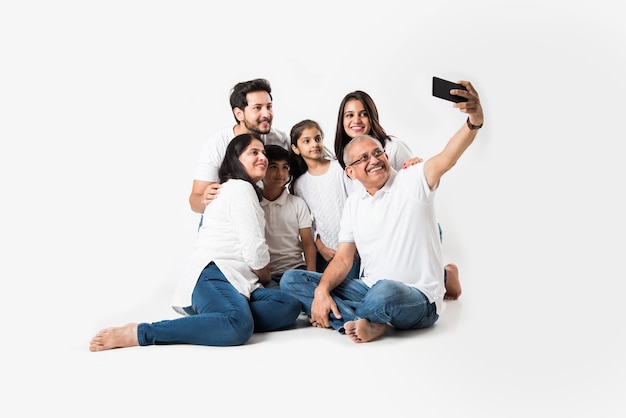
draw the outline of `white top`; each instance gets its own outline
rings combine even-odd
[[[203,181],[214,182],[219,182],[218,171],[226,152],[227,147],[230,142],[235,136],[232,126],[223,129],[210,136],[204,143],[201,148],[195,175],[194,179]],[[290,141],[288,136],[282,131],[272,128],[269,133],[260,137],[267,145],[272,144],[279,145],[286,149],[290,149]]]
[[[263,198],[261,205],[265,213],[265,234],[270,256],[270,268],[271,274],[281,274],[290,269],[294,269],[304,264],[303,248],[300,238],[300,228],[311,228],[312,224],[311,214],[305,202],[302,198],[288,193],[286,187],[276,200],[272,201]]]
[[[294,185],[294,194],[303,198],[307,204],[313,216],[313,234],[314,240],[319,235],[324,245],[336,251],[338,243],[337,239],[341,216],[346,198],[352,190],[353,186],[352,181],[344,172],[337,160],[333,158],[326,173],[316,176],[311,175],[308,171],[298,178]]]
[[[363,281],[370,287],[382,279],[397,280],[422,291],[431,303],[436,303],[438,313],[443,313],[443,296],[445,292],[443,260],[442,250],[435,213],[434,200],[436,189],[430,190],[424,174],[424,163],[420,163],[397,172],[392,169],[389,179],[383,188],[372,197],[364,188],[357,190],[347,198],[341,222],[339,241],[355,243],[361,257],[361,268],[364,274]]]
[[[258,270],[266,266],[270,261],[269,250],[265,240],[265,221],[264,214],[253,186],[245,180],[232,179],[222,184],[219,199],[215,199],[205,208],[202,225],[199,229],[195,247],[184,268],[174,295],[173,308],[180,313],[185,313],[180,308],[191,306],[191,297],[196,283],[203,269],[213,260],[227,279],[240,293],[249,298],[251,292],[262,286],[252,269]]]
[[[403,163],[407,161],[413,157],[412,153],[409,147],[404,142],[400,140],[395,138],[387,139],[384,149],[387,154],[391,167],[397,171],[403,170]]]

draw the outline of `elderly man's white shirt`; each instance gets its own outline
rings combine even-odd
[[[424,174],[424,162],[397,172],[391,168],[390,177],[384,187],[372,196],[362,188],[356,190],[347,199],[342,216],[339,242],[351,242],[355,243],[361,257],[361,267],[364,274],[363,281],[370,287],[380,280],[384,279],[397,280],[422,291],[428,298],[430,302],[435,302],[439,313],[443,311],[443,296],[445,292],[443,258],[434,204],[434,200],[436,189],[430,190]]]

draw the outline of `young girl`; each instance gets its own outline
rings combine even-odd
[[[286,186],[291,180],[289,161],[289,151],[281,146],[277,145],[266,145],[265,149],[269,167],[263,180],[263,198],[261,205],[265,213],[265,235],[270,255],[270,262],[271,282],[264,287],[279,288],[280,279],[285,271],[292,269],[304,269],[316,272],[316,249],[311,229],[312,225],[311,213],[305,201],[300,197],[289,193]]]
[[[267,169],[267,159],[264,152],[264,144],[257,135],[243,134],[235,137],[228,145],[224,159],[219,169],[219,180],[222,185],[219,198],[206,207],[203,214],[204,221],[199,231],[196,245],[181,277],[174,296],[173,309],[186,316],[180,318],[150,323],[130,323],[124,326],[103,329],[91,339],[89,351],[101,351],[115,348],[164,344],[192,344],[214,346],[229,346],[245,344],[254,332],[271,331],[286,328],[295,322],[301,311],[301,304],[297,299],[281,290],[267,289],[262,285],[270,283],[269,254],[264,235],[265,219],[260,205],[261,191],[255,184],[264,177]]]
[[[326,155],[323,139],[323,133],[319,124],[313,120],[305,119],[294,125],[290,131],[291,143],[290,161],[293,179],[289,189],[292,193],[303,198],[309,207],[313,217],[313,235],[317,251],[316,271],[322,272],[333,257],[337,248],[340,219],[346,198],[352,190],[352,180],[346,175],[336,158],[330,158]],[[357,256],[349,274],[348,278],[358,278],[360,264]]]
[[[412,158],[410,148],[402,141],[387,134],[384,128],[380,125],[378,110],[375,103],[369,94],[360,90],[356,90],[345,95],[341,102],[338,113],[334,146],[335,153],[341,165],[345,170],[345,164],[343,160],[344,150],[347,144],[356,136],[368,134],[379,140],[383,146],[391,167],[397,171],[422,160],[418,157]],[[458,273],[458,267],[451,263],[445,266],[446,284],[446,293],[444,298],[448,300],[457,300],[461,293],[461,288]],[[440,239],[441,237],[441,229],[439,225]]]

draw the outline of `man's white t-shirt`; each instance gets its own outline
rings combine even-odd
[[[384,279],[397,280],[422,291],[430,301],[436,303],[438,312],[443,312],[443,296],[445,292],[443,255],[434,205],[435,189],[431,190],[427,183],[424,172],[424,163],[420,163],[397,172],[391,168],[390,177],[385,186],[372,196],[362,187],[351,194],[346,201],[341,220],[339,242],[354,242],[361,257],[361,266],[364,283],[371,287],[378,281]]]

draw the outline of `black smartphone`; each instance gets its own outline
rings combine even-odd
[[[450,89],[456,89],[467,90],[466,87],[460,84],[451,82],[437,77],[433,77],[432,91],[432,95],[439,98],[454,102],[465,102],[469,100],[464,97],[459,96],[450,94]]]

